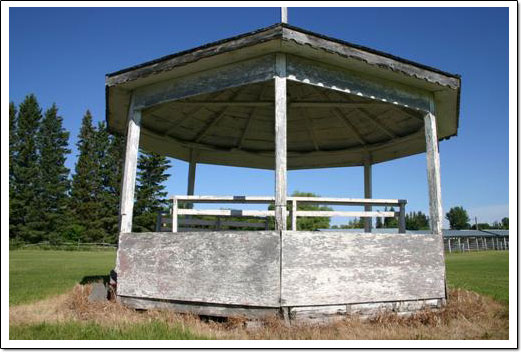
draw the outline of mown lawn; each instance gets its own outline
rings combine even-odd
[[[481,251],[483,252],[459,253],[446,254],[446,263],[447,279],[449,287],[455,287],[473,291],[485,295],[489,296],[502,303],[508,304],[509,298],[509,269],[508,267],[509,251]]]
[[[42,250],[15,250],[9,252],[9,305],[14,305],[36,301],[54,295],[63,293],[71,289],[78,283],[97,280],[106,275],[115,267],[116,251],[64,251]]]
[[[129,325],[122,327],[109,327],[91,322],[75,322],[53,323],[26,324],[10,326],[9,331],[10,339],[17,340],[124,340],[198,340],[207,339],[207,337],[198,335],[188,330],[178,326],[172,326],[160,321],[152,321],[152,322]]]

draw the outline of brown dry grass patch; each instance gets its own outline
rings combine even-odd
[[[366,319],[356,316],[349,316],[332,323],[322,325],[301,323],[288,326],[280,319],[269,319],[264,321],[260,328],[247,328],[245,320],[239,317],[230,319],[224,323],[200,320],[197,316],[156,310],[138,311],[125,307],[114,301],[94,303],[88,301],[90,286],[77,285],[71,292],[49,299],[26,305],[10,307],[10,325],[49,322],[77,321],[94,322],[101,325],[126,327],[132,324],[159,321],[178,326],[182,329],[187,329],[195,333],[217,339],[396,339],[508,339],[508,307],[489,298],[481,296],[473,292],[458,289],[450,291],[447,305],[438,311],[424,310],[407,317],[403,317],[389,313]]]

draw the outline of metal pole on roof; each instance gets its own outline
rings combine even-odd
[[[286,7],[281,7],[281,23],[287,23],[288,21],[288,8]]]

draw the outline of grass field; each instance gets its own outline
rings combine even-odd
[[[10,338],[21,340],[58,340],[66,338],[72,340],[180,340],[201,340],[208,338],[194,333],[177,325],[173,326],[161,321],[155,321],[124,326],[108,327],[97,323],[70,321],[72,322],[54,323],[23,324],[10,326]]]
[[[106,276],[115,265],[115,251],[64,251],[42,250],[17,250],[9,252],[9,305],[33,302],[54,295],[63,293],[73,288],[76,284],[98,279],[101,276]]]
[[[441,326],[437,323],[432,327],[425,323],[425,317],[421,318],[422,323],[411,330],[411,326],[418,322],[394,323],[397,328],[389,329],[389,323],[377,325],[350,324],[337,326],[332,330],[300,330],[296,332],[280,327],[268,329],[258,336],[245,332],[239,334],[237,329],[228,331],[226,327],[209,328],[197,320],[186,321],[169,315],[158,317],[151,313],[141,314],[130,310],[118,311],[124,308],[114,304],[96,308],[105,312],[101,317],[89,311],[84,286],[76,284],[98,280],[114,267],[116,252],[79,252],[28,250],[10,251],[10,285],[9,289],[10,315],[10,339],[173,339],[234,338],[278,338],[309,338],[371,338],[406,339],[417,338],[508,338],[508,252],[482,252],[446,255],[448,285],[451,289],[462,288],[491,297],[496,301],[466,294],[457,290],[451,293],[459,298],[453,301],[467,302],[466,307],[452,306],[445,315],[450,322]],[[83,293],[71,301],[71,293],[79,290]],[[107,324],[106,319],[113,319],[113,323]],[[460,329],[447,328],[457,326],[461,324]],[[426,320],[438,321],[439,317]],[[78,299],[84,303],[77,305]],[[475,324],[468,323],[476,319]],[[371,328],[371,336],[367,335]]]
[[[508,251],[481,251],[483,252],[460,253],[446,254],[446,264],[447,280],[450,287],[455,287],[473,291],[485,295],[489,296],[500,302],[508,304],[509,298],[509,284]]]

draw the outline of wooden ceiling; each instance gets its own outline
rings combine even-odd
[[[288,165],[289,169],[335,166],[361,165],[366,157],[371,157],[375,163],[389,158],[390,154],[395,153],[397,157],[425,150],[423,135],[423,118],[420,112],[388,103],[380,103],[353,95],[314,86],[288,81],[288,118],[287,133]],[[199,161],[226,164],[234,158],[233,165],[251,167],[272,168],[274,152],[274,92],[273,81],[267,81],[167,103],[144,110],[142,125],[144,136],[143,145],[153,150],[162,149],[165,154],[183,159],[188,149],[197,150]],[[215,158],[215,153],[230,152],[221,162]],[[165,143],[170,145],[161,147]]]

